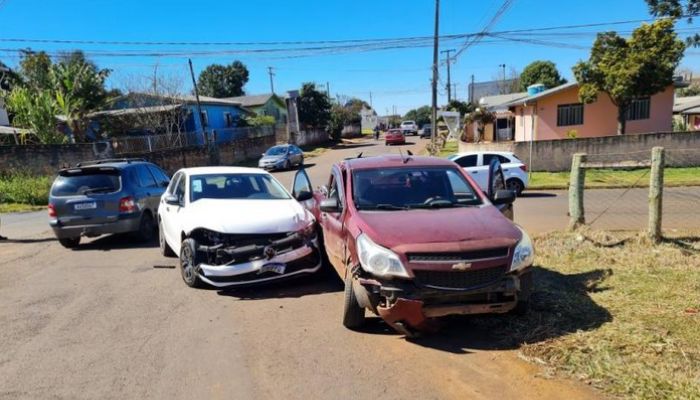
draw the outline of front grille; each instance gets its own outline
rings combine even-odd
[[[508,257],[509,250],[506,246],[501,248],[485,249],[471,251],[459,252],[431,253],[408,253],[407,256],[409,262],[420,263],[445,263],[450,262],[454,263],[463,262],[467,262],[485,259],[500,258]]]
[[[416,281],[419,285],[444,288],[461,289],[475,288],[488,285],[497,282],[503,278],[507,271],[507,266],[502,266],[486,268],[470,271],[438,271],[414,270]]]

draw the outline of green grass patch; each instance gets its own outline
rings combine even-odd
[[[484,317],[476,319],[476,323],[502,341],[518,347],[525,358],[544,366],[550,373],[561,374],[581,380],[615,396],[632,399],[699,399],[700,392],[700,232],[679,234],[654,247],[643,238],[617,233],[599,233],[575,234],[552,233],[535,239],[536,255],[531,313],[522,317]]]
[[[18,174],[14,175],[0,176],[0,205],[7,210],[18,210],[20,205],[35,206],[47,206],[49,191],[53,181],[53,177],[47,176],[34,176]],[[26,212],[26,209],[21,210]]]
[[[35,205],[31,205],[18,203],[0,203],[0,214],[8,213],[29,212],[34,211],[38,211],[46,209],[46,206]]]
[[[639,187],[648,187],[649,183],[649,169],[622,170],[602,169],[591,169],[586,171],[586,177],[585,186],[588,188],[616,188]],[[542,190],[567,189],[569,184],[569,172],[532,172],[528,188],[532,190]],[[664,175],[664,182],[665,186],[700,186],[700,167],[690,167],[688,168],[665,168]]]
[[[452,141],[448,141],[440,152],[438,157],[446,157],[450,155],[458,153],[458,141],[454,140]]]

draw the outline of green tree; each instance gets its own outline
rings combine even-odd
[[[50,57],[44,52],[34,52],[30,50],[23,50],[21,54],[20,68],[19,71],[21,84],[32,90],[46,90],[51,88],[51,80],[50,75],[52,64]]]
[[[700,15],[700,0],[646,0],[651,14],[657,17],[669,17],[675,19],[687,18],[688,22],[692,22],[694,16]],[[696,34],[685,39],[689,45],[697,47],[700,46],[700,34]]]
[[[40,143],[48,144],[66,143],[67,137],[56,129],[56,123],[55,116],[58,112],[56,101],[53,93],[48,90],[41,90],[37,91],[22,87],[15,87],[5,99],[7,107],[13,115],[13,125],[30,130],[35,134]]]
[[[431,120],[432,111],[431,107],[426,105],[415,109],[409,110],[404,116],[404,120],[411,120],[415,121],[419,128],[425,124],[430,124]]]
[[[331,103],[329,97],[325,92],[319,91],[314,83],[303,83],[298,100],[298,111],[300,123],[305,126],[317,129],[326,127],[329,121],[331,112]]]
[[[240,96],[244,95],[243,88],[249,79],[249,72],[246,66],[240,61],[235,61],[228,65],[212,64],[206,67],[199,75],[197,84],[200,95],[221,98]]]
[[[540,83],[545,85],[547,89],[566,83],[566,80],[561,77],[554,63],[550,61],[538,60],[527,65],[520,76],[520,91],[526,91],[529,86]]]
[[[626,39],[613,32],[599,33],[588,61],[581,61],[574,66],[573,71],[579,84],[579,97],[582,102],[589,103],[596,101],[599,92],[605,92],[618,110],[618,121],[617,134],[625,134],[627,110],[631,102],[637,98],[650,96],[665,90],[673,81],[673,74],[685,50],[685,44],[678,39],[673,29],[673,20],[663,19],[650,24],[644,24],[634,31],[631,38]]]
[[[696,96],[700,95],[700,85],[696,84],[693,84],[688,87],[679,89],[676,92],[677,96],[680,97]]]
[[[14,86],[21,83],[21,79],[18,73],[14,71],[5,64],[0,61],[0,93],[3,91],[11,91]]]
[[[475,105],[469,102],[463,102],[455,99],[449,102],[446,108],[450,111],[458,111],[462,117],[463,116],[466,115],[475,110]]]

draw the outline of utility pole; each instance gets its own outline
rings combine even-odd
[[[273,77],[276,75],[273,72],[273,67],[268,66],[268,70],[270,81],[271,92],[272,94],[276,93],[274,91]]]
[[[450,53],[456,51],[453,49],[450,49],[446,50],[440,51],[440,53],[446,53],[447,79],[446,87],[447,89],[447,99],[448,103],[451,102],[452,97],[451,94],[452,87],[451,83],[450,64],[451,62]]]
[[[373,109],[372,94],[371,90],[369,93],[370,104],[370,108]]]
[[[208,138],[205,125],[202,116],[202,111],[198,93],[198,90],[196,81],[195,76],[193,71],[193,67],[191,59],[188,59],[189,67],[193,84],[198,113],[199,120],[202,127],[203,133],[203,137],[206,145],[208,146]]]
[[[439,0],[435,0],[434,34],[433,53],[432,89],[431,120],[431,143],[434,147],[437,128],[437,94],[438,72],[439,30]]]
[[[501,94],[506,94],[506,86],[505,82],[506,78],[506,64],[499,64],[499,67],[502,68],[503,72],[502,77],[502,83]]]
[[[474,84],[475,86],[474,80],[475,78],[473,73],[471,76],[471,84],[469,88],[469,97],[470,103],[474,104]]]
[[[328,80],[326,83],[327,95],[330,99],[330,88]]]

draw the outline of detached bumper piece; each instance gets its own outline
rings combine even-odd
[[[504,313],[511,311],[517,305],[520,286],[519,277],[508,275],[495,282],[472,289],[458,291],[446,289],[454,281],[447,281],[443,279],[437,279],[432,282],[439,281],[441,287],[424,285],[419,287],[412,283],[395,284],[399,282],[382,284],[378,287],[365,287],[368,291],[378,293],[381,300],[377,308],[378,314],[391,326],[398,331],[408,336],[412,336],[419,332],[428,332],[436,330],[435,318],[451,315],[462,315]],[[486,280],[485,275],[493,274],[484,272],[479,278],[482,282]]]

